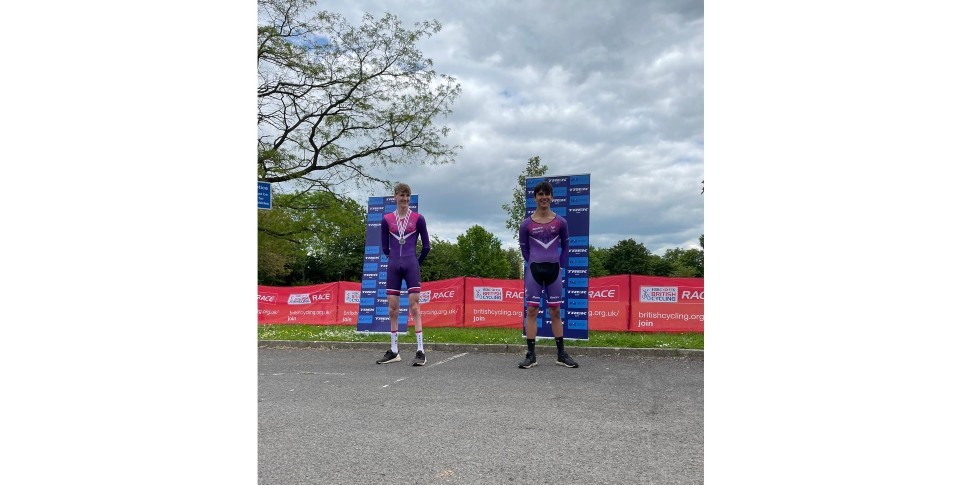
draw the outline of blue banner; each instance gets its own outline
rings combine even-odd
[[[525,206],[527,218],[536,210],[536,203],[532,189],[543,180],[549,182],[553,188],[552,210],[567,220],[569,233],[568,266],[561,274],[563,287],[563,299],[560,312],[564,338],[588,340],[588,309],[587,286],[589,274],[589,226],[590,174],[527,178],[525,182],[526,196]],[[537,337],[552,338],[553,332],[545,298],[542,297],[538,314],[537,327]],[[524,319],[528,308],[524,303]]]
[[[386,293],[386,282],[388,259],[381,251],[381,224],[384,214],[396,211],[396,200],[394,195],[368,198],[366,237],[357,328],[357,332],[374,333],[390,333],[389,308]],[[405,280],[401,287],[400,304],[398,320],[398,333],[407,333],[409,301]],[[410,211],[418,212],[418,194],[411,194]]]

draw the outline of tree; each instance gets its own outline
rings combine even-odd
[[[283,285],[286,278],[289,274],[298,256],[299,242],[287,236],[290,232],[289,226],[293,223],[281,210],[270,210],[268,211],[258,211],[258,277],[258,284],[276,286]]]
[[[686,277],[703,277],[703,251],[699,249],[687,249],[675,248],[665,251],[664,259],[670,263],[671,267],[671,273],[667,276]]]
[[[701,255],[700,277],[705,277],[705,266],[703,257],[703,253]],[[704,236],[702,233],[699,239],[699,244],[702,252],[704,249]]]
[[[516,248],[508,248],[505,253],[509,266],[509,273],[507,278],[512,279],[519,279],[523,278],[522,270],[523,266],[522,253]]]
[[[456,244],[445,240],[436,240],[431,242],[431,249],[421,268],[421,281],[435,281],[462,276],[460,269],[460,255],[459,250]],[[417,254],[421,254],[419,248]]]
[[[507,212],[508,218],[506,222],[506,228],[512,230],[514,234],[514,240],[519,242],[519,226],[526,216],[526,178],[533,177],[537,177],[545,175],[548,169],[547,165],[540,166],[540,156],[535,156],[529,159],[524,173],[518,176],[518,187],[514,189],[512,203],[502,205],[502,208]]]
[[[651,254],[642,243],[637,243],[633,238],[620,241],[610,249],[604,266],[610,274],[615,275],[622,274],[651,275],[649,266]]]
[[[371,175],[370,168],[418,161],[425,164],[451,163],[458,146],[447,146],[441,140],[450,132],[446,126],[435,126],[434,120],[450,113],[452,104],[462,90],[453,77],[434,72],[432,60],[424,57],[416,47],[417,42],[441,31],[438,21],[416,22],[411,30],[405,29],[396,16],[389,14],[377,21],[367,13],[359,27],[349,25],[340,15],[323,11],[310,15],[317,0],[258,0],[258,177],[261,181],[286,182],[291,192],[321,190],[333,192],[337,186],[349,181],[361,185],[380,185],[388,189],[388,182]]]
[[[651,254],[647,263],[646,275],[663,277],[672,276],[677,276],[672,274],[674,271],[674,267],[671,262],[656,254]]]
[[[609,248],[596,248],[591,244],[588,249],[588,260],[589,264],[588,277],[601,277],[610,275],[605,266],[609,252]]]
[[[461,275],[466,276],[493,278],[507,278],[510,273],[509,263],[505,252],[501,247],[501,241],[492,234],[478,225],[474,225],[463,234],[457,237],[457,244],[460,254],[460,263]]]
[[[277,194],[273,210],[258,211],[258,277],[260,284],[279,285],[299,285],[344,280],[359,281],[361,273],[366,230],[366,216],[364,208],[352,199],[339,197],[326,192],[313,192],[301,194]]]

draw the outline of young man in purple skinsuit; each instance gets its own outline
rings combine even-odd
[[[568,225],[566,220],[551,210],[550,205],[552,201],[552,186],[544,180],[535,186],[534,191],[537,207],[533,214],[522,221],[519,227],[519,241],[522,255],[526,265],[524,273],[525,299],[527,307],[525,330],[528,349],[524,360],[518,366],[524,370],[537,365],[535,349],[537,330],[537,318],[541,295],[546,291],[552,331],[555,338],[558,355],[556,364],[575,369],[579,365],[565,352],[563,344],[563,329],[560,312],[562,288],[561,269],[566,267],[568,258]]]
[[[381,248],[384,254],[388,256],[387,281],[387,293],[391,333],[391,348],[376,364],[383,364],[401,361],[398,346],[398,332],[399,300],[402,281],[406,281],[409,300],[409,314],[414,322],[418,349],[415,355],[413,366],[425,366],[425,356],[422,337],[422,326],[419,306],[420,280],[420,268],[430,249],[429,239],[425,219],[419,214],[411,211],[409,207],[411,192],[410,187],[404,183],[398,183],[395,187],[395,193],[397,208],[395,212],[384,215],[381,225]],[[422,249],[418,258],[416,254],[416,240],[419,235],[422,242]]]

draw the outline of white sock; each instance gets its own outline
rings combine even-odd
[[[396,353],[398,353],[398,333],[396,332],[391,332],[391,352]]]
[[[416,334],[417,346],[419,351],[423,351],[424,350],[423,345],[422,331],[420,332],[416,332]]]

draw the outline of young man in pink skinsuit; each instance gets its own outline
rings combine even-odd
[[[398,183],[395,187],[395,193],[397,208],[395,212],[384,215],[381,225],[381,248],[384,254],[388,256],[387,281],[387,293],[391,333],[391,348],[376,364],[383,364],[401,361],[398,350],[398,331],[399,303],[402,281],[406,281],[409,301],[409,313],[414,322],[418,349],[415,354],[413,366],[425,366],[425,356],[422,337],[422,326],[419,306],[420,280],[420,268],[430,249],[429,239],[425,219],[419,214],[411,211],[409,207],[411,195],[410,187],[404,183]],[[418,235],[423,243],[419,257],[415,254]]]
[[[551,210],[550,205],[552,201],[552,186],[544,180],[535,186],[534,191],[537,207],[533,214],[522,221],[519,228],[519,241],[522,255],[526,265],[524,273],[525,299],[527,307],[525,330],[528,349],[524,360],[518,366],[524,370],[537,365],[535,349],[537,330],[537,318],[541,295],[546,290],[548,309],[558,354],[556,364],[575,369],[579,365],[565,352],[563,342],[563,329],[560,312],[562,289],[561,269],[566,267],[568,259],[568,225],[566,220]]]

